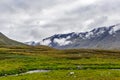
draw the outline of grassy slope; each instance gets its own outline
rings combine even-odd
[[[14,40],[10,39],[4,35],[5,34],[0,33],[0,46],[27,46],[25,44],[18,42]]]
[[[27,74],[25,75],[13,76],[1,77],[0,80],[80,80],[78,79],[87,80],[119,80],[120,78],[120,71],[118,70],[110,70],[113,69],[120,69],[120,51],[116,51],[100,50],[89,50],[85,49],[77,50],[57,50],[47,47],[43,46],[33,47],[29,47],[26,46],[22,47],[14,47],[0,48],[0,76],[13,74],[17,74],[31,70],[38,69],[48,69],[53,71],[46,73]],[[75,74],[71,75],[69,73],[71,72],[75,72]],[[32,79],[31,77],[32,75]]]

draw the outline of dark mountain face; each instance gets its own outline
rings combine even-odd
[[[14,40],[10,39],[0,32],[0,46],[27,46],[25,44],[18,42]]]
[[[42,40],[42,41],[39,42],[40,45],[45,45],[60,49],[69,49],[73,48],[71,49],[76,48],[90,48],[107,49],[120,48],[120,26],[118,23],[117,25],[113,25],[108,27],[103,27],[97,28],[87,32],[78,33],[72,32],[74,33],[62,34],[57,34]]]

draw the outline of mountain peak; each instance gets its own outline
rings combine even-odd
[[[85,32],[75,33],[75,32],[64,34],[56,34],[50,37],[46,38],[39,42],[40,45],[45,45],[60,49],[75,48],[104,48],[102,49],[106,48],[104,49],[113,48],[118,48],[118,47],[120,48],[120,24],[115,24],[117,25],[114,25],[106,27],[102,27],[96,28],[92,30]]]

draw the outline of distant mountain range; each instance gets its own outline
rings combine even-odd
[[[10,39],[4,35],[5,34],[0,33],[0,46],[26,46],[27,43],[27,45],[36,46],[43,45],[59,49],[77,49],[81,48],[94,49],[120,49],[120,24],[115,24],[117,25],[114,25],[106,27],[102,27],[96,28],[90,31],[77,33],[74,32],[66,34],[56,34],[47,38],[44,39],[38,42],[33,41],[29,42],[24,43],[26,44]]]
[[[17,41],[10,39],[4,35],[5,34],[0,33],[0,46],[27,46],[24,44],[35,46],[42,45],[48,46],[59,49],[74,49],[85,48],[94,49],[92,48],[97,49],[120,49],[120,24],[115,24],[117,25],[114,25],[106,27],[102,27],[96,28],[90,31],[77,33],[74,32],[66,34],[56,34],[47,38],[44,39],[39,42],[32,41],[30,42],[26,42],[25,44]]]
[[[3,46],[26,46],[26,45],[17,41],[10,39],[0,32],[0,47]]]
[[[27,44],[36,46],[34,45],[44,45],[49,46],[55,48],[62,49],[66,49],[87,48],[108,49],[120,49],[120,24],[115,24],[117,25],[114,25],[106,27],[102,27],[96,28],[90,31],[86,32],[75,33],[75,32],[70,33],[66,34],[56,34],[50,37],[46,38],[39,42],[33,42],[35,41],[25,43]]]

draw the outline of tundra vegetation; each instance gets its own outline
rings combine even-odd
[[[86,49],[75,49],[63,50],[59,50],[44,46],[35,46],[37,47],[31,46],[12,47],[6,46],[1,46],[0,51],[0,80],[120,80],[120,51],[114,50],[104,50]],[[42,72],[34,73],[22,74],[20,73],[24,73],[28,71],[32,71],[33,70],[50,70],[47,72]]]

